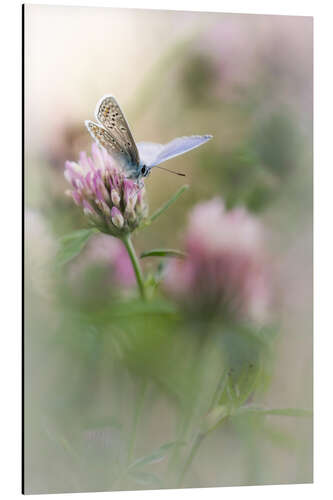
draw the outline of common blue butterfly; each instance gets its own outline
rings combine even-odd
[[[115,156],[120,160],[123,168],[128,176],[140,183],[142,178],[149,175],[153,167],[161,168],[180,175],[185,175],[180,173],[169,170],[158,166],[162,163],[170,159],[187,152],[203,144],[212,138],[211,134],[202,136],[196,135],[185,137],[179,137],[166,144],[161,144],[150,142],[143,142],[135,143],[127,122],[115,98],[111,95],[104,95],[97,104],[95,112],[96,123],[90,120],[85,121],[86,126],[93,139],[101,146],[105,148],[110,155]]]

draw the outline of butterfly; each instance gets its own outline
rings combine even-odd
[[[210,135],[196,135],[185,137],[179,137],[166,144],[161,144],[150,142],[141,142],[135,143],[127,121],[116,100],[112,95],[104,95],[96,105],[95,116],[97,123],[86,119],[85,124],[93,139],[101,146],[105,148],[110,155],[120,160],[123,169],[128,177],[134,179],[137,183],[142,185],[142,178],[147,177],[150,173],[153,167],[160,168],[179,175],[186,175],[158,166],[163,162],[189,151],[203,144],[213,137]]]

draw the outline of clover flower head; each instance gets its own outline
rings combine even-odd
[[[91,157],[81,151],[78,162],[66,161],[64,176],[73,188],[67,192],[72,197],[76,205],[80,206],[92,224],[97,227],[100,231],[120,238],[136,229],[147,214],[148,210],[145,198],[145,187],[139,188],[135,182],[127,178],[121,167],[114,158],[109,155],[104,149],[100,149],[96,143],[92,143]]]
[[[249,318],[257,322],[265,322],[267,318],[268,308],[270,301],[270,281],[266,270],[263,240],[263,229],[258,220],[242,208],[226,211],[223,202],[218,198],[196,205],[190,214],[188,227],[185,238],[185,244],[188,256],[185,260],[173,260],[169,265],[166,275],[165,284],[167,291],[183,303],[191,311],[214,314],[219,311],[233,316]]]

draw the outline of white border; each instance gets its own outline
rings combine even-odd
[[[226,0],[222,2],[218,0],[137,0],[113,1],[81,0],[61,1],[53,0],[47,1],[41,0],[33,2],[25,2],[28,4],[71,6],[90,6],[128,8],[155,9],[195,11],[210,12],[238,13],[292,15],[312,16],[315,6],[315,2],[306,0],[300,1],[295,0],[291,2],[287,0],[274,1],[270,0],[254,0],[250,1],[244,0]]]
[[[332,196],[332,99],[333,85],[331,48],[333,44],[331,10],[327,1],[262,1],[164,0],[112,2],[74,1],[40,1],[39,4],[161,8],[180,10],[189,10],[315,16],[315,211],[315,434],[315,485],[270,486],[150,492],[138,492],[77,494],[92,499],[110,496],[115,499],[172,498],[226,498],[267,499],[301,497],[305,500],[315,498],[329,498],[332,493],[332,382],[331,368],[333,352],[332,311],[332,263],[333,249],[331,200]],[[21,211],[20,166],[20,115],[21,54],[20,2],[11,0],[0,4],[4,8],[0,17],[2,24],[0,31],[2,52],[1,104],[2,148],[1,154],[2,182],[0,199],[3,237],[1,241],[1,321],[2,353],[0,366],[2,387],[1,398],[1,496],[9,500],[20,496],[20,466],[21,462],[20,437],[20,351],[20,254],[21,244],[20,215]],[[63,498],[63,495],[53,495],[52,498]],[[38,498],[51,498],[41,494]]]

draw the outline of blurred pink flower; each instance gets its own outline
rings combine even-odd
[[[85,152],[81,152],[78,163],[70,161],[66,161],[64,174],[67,181],[72,185],[72,189],[67,192],[73,199],[76,204],[81,207],[93,225],[103,232],[117,237],[121,237],[133,231],[147,214],[147,206],[145,200],[145,190],[143,186],[140,190],[134,181],[127,179],[121,167],[104,149],[101,149],[93,142],[91,158]]]
[[[219,76],[216,89],[217,93],[227,98],[236,97],[243,94],[243,90],[259,84],[264,86],[266,92],[270,92],[271,97],[264,100],[265,106],[275,106],[285,103],[294,110],[308,113],[311,108],[312,98],[312,20],[308,18],[300,18],[281,16],[226,15],[206,32],[202,42],[200,50],[210,57]]]
[[[184,303],[191,311],[210,314],[215,313],[219,310],[230,315],[236,315],[260,322],[264,322],[268,317],[268,308],[270,301],[270,283],[266,269],[263,245],[263,232],[262,227],[257,219],[241,208],[227,212],[221,200],[216,198],[210,201],[201,203],[194,207],[190,216],[185,241],[188,257],[184,260],[173,260],[168,267],[165,280],[165,287],[174,297]]]
[[[229,97],[236,91],[238,86],[246,86],[253,82],[256,74],[255,69],[256,42],[258,37],[257,33],[250,33],[255,36],[249,36],[249,24],[245,22],[239,17],[227,16],[207,33],[203,43],[203,47],[209,53],[216,65],[217,74],[219,75],[219,91],[228,94]]]
[[[54,123],[52,131],[48,133],[44,142],[44,153],[45,157],[53,166],[62,168],[67,158],[75,158],[83,150],[89,147],[91,141],[90,137],[82,126],[82,120],[77,120],[73,121],[69,116],[63,116]]]

